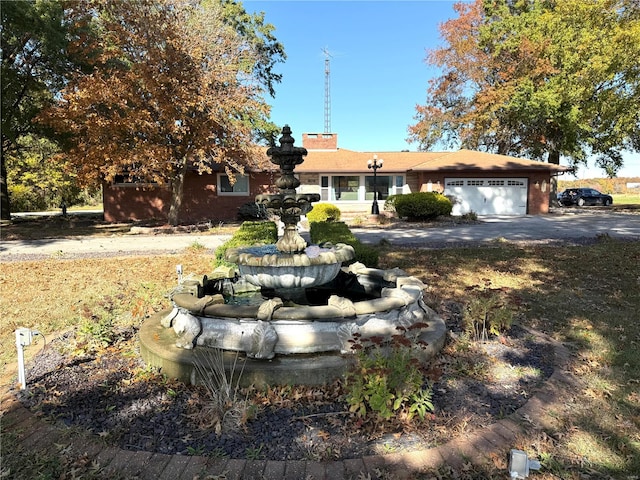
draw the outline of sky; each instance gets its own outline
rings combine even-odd
[[[272,105],[271,120],[281,127],[287,124],[291,127],[297,145],[301,145],[302,133],[323,133],[325,125],[325,61],[328,51],[330,64],[330,133],[338,134],[338,148],[376,153],[388,151],[417,150],[418,144],[407,142],[409,125],[415,124],[416,105],[425,103],[429,79],[437,77],[440,71],[426,63],[427,51],[443,45],[439,32],[439,25],[451,18],[457,17],[452,0],[367,1],[363,0],[243,0],[243,5],[248,12],[265,12],[265,22],[275,26],[274,36],[284,45],[287,61],[276,65],[275,71],[283,76],[282,82],[276,85],[276,96],[267,100]],[[626,154],[624,168],[618,176],[640,176],[640,154]],[[587,178],[605,176],[598,168],[581,168],[577,178]]]

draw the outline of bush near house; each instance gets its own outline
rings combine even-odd
[[[341,213],[340,209],[336,206],[332,204],[326,203],[321,203],[313,206],[313,208],[306,216],[310,223],[317,222],[335,222],[339,221],[341,217]]]
[[[310,236],[312,243],[317,244],[330,243],[334,244],[343,243],[350,245],[355,249],[355,256],[354,261],[362,263],[369,267],[377,268],[379,261],[379,251],[373,247],[361,243],[355,236],[344,222],[311,222],[310,227]]]
[[[9,185],[8,188],[10,203],[11,207],[14,212],[22,212],[47,210],[48,205],[43,195],[39,194],[33,187],[18,184],[16,185]]]
[[[275,222],[269,221],[257,222],[259,221],[248,221],[243,223],[228,241],[218,247],[215,252],[215,265],[230,265],[225,259],[226,251],[231,248],[261,244],[267,244],[276,243],[278,236],[278,231]]]
[[[255,221],[267,218],[267,213],[265,208],[261,205],[255,202],[248,202],[238,207],[237,219],[241,221]]]
[[[432,219],[442,216],[446,216],[450,215],[453,208],[451,200],[442,194],[434,192],[418,192],[395,196],[393,204],[397,213],[400,218],[406,218],[410,221],[416,221]]]

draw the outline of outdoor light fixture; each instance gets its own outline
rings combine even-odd
[[[383,159],[378,160],[377,155],[374,155],[373,159],[368,161],[368,168],[373,169],[374,175],[374,184],[373,182],[374,192],[373,201],[371,213],[373,215],[379,215],[379,209],[377,199],[377,169],[381,168],[383,164]]]
[[[510,449],[509,460],[508,466],[510,477],[517,479],[524,479],[528,477],[530,470],[539,470],[541,466],[539,461],[529,460],[527,453],[523,451],[515,449]]]
[[[26,389],[26,381],[24,357],[24,347],[33,344],[33,337],[37,335],[41,335],[39,331],[22,327],[15,330],[18,363],[18,381],[20,385],[20,389],[22,390]]]

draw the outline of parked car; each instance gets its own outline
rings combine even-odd
[[[613,203],[613,198],[609,195],[590,188],[570,188],[563,191],[558,197],[560,204],[567,206],[575,205],[579,206],[592,205],[599,205],[608,206]]]

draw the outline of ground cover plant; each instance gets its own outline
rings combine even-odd
[[[556,412],[558,420],[554,430],[542,430],[532,425],[515,446],[542,460],[543,469],[535,478],[547,479],[610,478],[629,479],[640,470],[640,378],[640,360],[636,354],[640,335],[636,312],[640,311],[640,242],[617,242],[603,236],[598,244],[578,246],[514,246],[504,242],[489,247],[437,250],[398,249],[381,251],[380,263],[384,269],[397,266],[422,279],[427,286],[426,302],[448,319],[461,320],[464,309],[487,284],[520,299],[515,322],[538,329],[565,343],[572,351],[570,370],[579,380],[579,387],[566,393],[566,407]],[[73,260],[57,259],[4,263],[0,272],[1,350],[6,382],[15,362],[14,328],[29,325],[47,334],[73,328],[80,333],[74,346],[79,349],[105,349],[103,342],[113,349],[120,338],[130,334],[145,316],[166,306],[165,292],[176,284],[175,264],[182,264],[185,272],[208,274],[214,265],[212,252],[192,248],[175,255],[79,259]],[[481,362],[470,338],[463,335],[448,345],[436,369],[484,379],[497,375],[488,363]],[[468,466],[459,472],[446,468],[424,474],[424,478],[505,478],[505,452],[496,452],[494,469]],[[306,392],[283,388],[255,394],[264,405],[286,408],[306,395],[328,395],[334,392]],[[33,461],[43,472],[55,473],[73,464],[72,460],[40,458]],[[438,426],[448,437],[465,433],[464,423]],[[173,384],[163,384],[166,396],[178,392]],[[4,436],[3,453],[12,448],[10,436]],[[259,447],[245,454],[258,458],[262,453]],[[131,355],[135,357],[135,343],[130,343]],[[93,474],[87,464],[87,479]],[[143,377],[154,372],[138,372]]]

